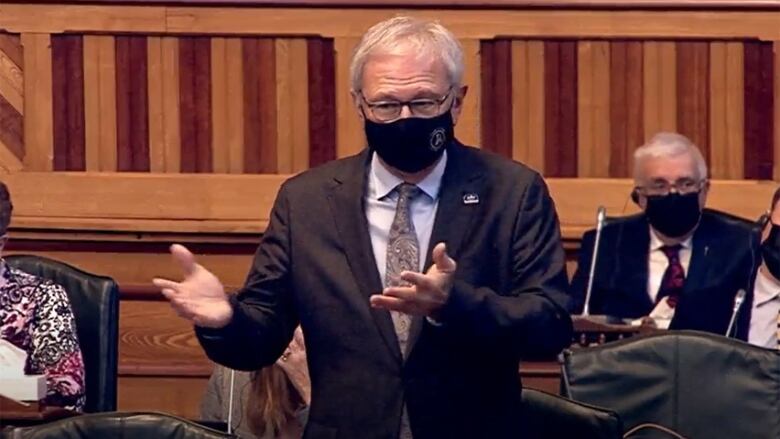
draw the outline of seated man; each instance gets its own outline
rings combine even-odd
[[[780,348],[780,187],[775,192],[772,200],[770,215],[762,230],[760,247],[756,247],[759,251],[756,257],[758,267],[746,300],[740,315],[737,332],[738,337],[756,345],[768,348]]]
[[[83,407],[85,395],[83,360],[77,337],[75,322],[67,294],[61,286],[9,266],[0,258],[0,338],[27,352],[27,362],[24,373],[28,375],[46,375],[47,393],[43,404],[80,411]],[[0,254],[7,239],[7,230],[11,219],[12,205],[6,185],[0,181]]]
[[[748,284],[752,227],[703,209],[709,188],[706,164],[700,151],[690,140],[680,134],[660,133],[634,152],[634,173],[635,187],[632,197],[644,213],[616,221],[603,228],[589,307],[590,313],[635,319],[652,315],[660,327],[703,330],[722,334],[726,330],[736,292]],[[591,230],[584,235],[577,269],[571,287],[577,311],[583,310],[596,231]]]

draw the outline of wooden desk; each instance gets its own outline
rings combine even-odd
[[[49,407],[43,406],[37,402],[29,403],[29,405],[25,405],[4,397],[0,395],[0,429],[10,426],[18,427],[38,424],[78,415],[78,413],[59,407]]]

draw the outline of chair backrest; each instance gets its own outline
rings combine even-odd
[[[691,331],[669,331],[636,337],[591,348],[565,351],[563,363],[563,393],[572,399],[614,410],[619,414],[627,430],[646,423],[660,424],[690,438],[780,438],[780,353],[714,334]]]
[[[621,439],[623,434],[621,419],[615,412],[611,411],[533,389],[524,388],[522,392],[522,417],[523,433],[520,437],[525,439],[544,438],[610,439]]]
[[[116,410],[117,391],[118,339],[118,316],[119,302],[117,285],[113,279],[88,273],[62,262],[43,257],[31,255],[9,255],[4,258],[8,265],[33,275],[50,280],[64,287],[71,303],[77,327],[77,333],[85,365],[85,374],[86,398],[84,411],[89,413]]]
[[[178,417],[160,413],[148,412],[107,412],[77,416],[60,420],[37,426],[11,429],[3,432],[7,438],[20,439],[72,439],[117,438],[180,439],[214,439],[235,438],[235,436],[217,431]]]

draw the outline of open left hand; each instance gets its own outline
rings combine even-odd
[[[438,311],[448,300],[457,264],[446,252],[446,244],[439,243],[434,247],[432,257],[433,264],[426,274],[408,271],[401,272],[401,279],[409,283],[409,286],[397,286],[385,288],[382,293],[370,296],[370,303],[372,307],[402,312],[406,314],[430,317],[436,319]]]

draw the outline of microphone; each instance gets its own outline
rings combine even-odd
[[[234,389],[235,385],[235,371],[231,369],[230,372],[230,380],[229,399],[228,408],[227,431],[228,434],[233,434],[233,427],[232,423],[233,411]]]
[[[745,289],[740,289],[735,296],[733,310],[731,316],[725,336],[730,337],[740,309],[745,299],[746,293]]]
[[[592,292],[594,278],[598,255],[599,245],[602,231],[606,218],[606,210],[603,206],[599,206],[597,210],[597,220],[596,231],[590,267],[589,268],[589,273],[584,306],[582,316],[589,316],[589,304]]]

